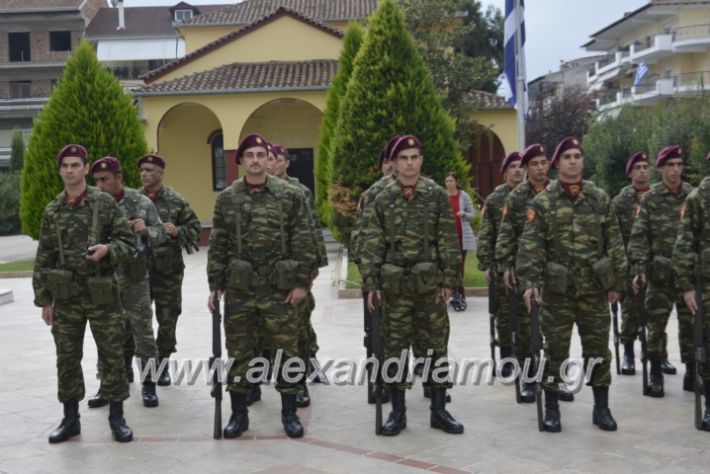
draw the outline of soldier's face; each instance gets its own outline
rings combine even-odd
[[[267,167],[268,155],[267,151],[264,147],[258,146],[256,147],[247,148],[243,153],[241,159],[241,163],[245,169],[245,173],[249,176],[258,178],[262,178],[265,176]]]
[[[674,186],[678,185],[681,181],[683,169],[683,158],[674,158],[666,161],[664,165],[660,168],[662,179],[665,183],[669,185]]]
[[[423,155],[420,154],[420,150],[415,148],[400,151],[397,155],[394,164],[395,169],[399,177],[408,178],[415,178],[419,176],[423,162]]]
[[[76,157],[64,157],[61,161],[59,168],[60,175],[65,185],[71,186],[79,183],[84,180],[89,171],[89,165],[84,163],[83,159]]]
[[[533,158],[528,161],[527,167],[528,179],[535,183],[540,183],[544,182],[547,176],[549,169],[549,162],[546,157],[542,156]]]
[[[524,174],[524,169],[522,168],[520,160],[516,160],[509,164],[506,170],[506,180],[509,185],[516,185],[522,182]]]
[[[275,170],[276,159],[275,154],[274,156],[272,152],[267,153],[266,169],[266,173],[270,176],[274,176],[276,175]]]
[[[108,171],[100,171],[93,174],[94,180],[101,191],[106,192],[115,197],[119,193],[122,188],[122,176],[120,173],[116,174]]]
[[[148,164],[142,164],[140,168],[140,178],[143,186],[149,188],[158,184],[162,183],[164,170],[156,165]]]
[[[277,155],[275,162],[275,175],[280,178],[284,179],[287,175],[287,170],[291,162],[283,155]]]
[[[560,178],[569,181],[578,181],[581,179],[584,166],[584,159],[580,149],[569,149],[560,155],[559,159],[557,161],[557,167]]]
[[[632,182],[635,187],[643,187],[648,184],[650,177],[650,167],[648,162],[638,162],[633,165],[630,175]]]

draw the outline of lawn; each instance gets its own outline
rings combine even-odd
[[[0,273],[19,272],[28,271],[32,271],[34,264],[34,260],[23,260],[19,261],[15,261],[6,263],[0,263]]]
[[[479,271],[477,267],[478,262],[476,256],[470,252],[467,255],[464,279],[464,287],[483,287],[487,286],[483,272]],[[352,261],[348,261],[348,271],[346,288],[351,289],[360,287],[361,277],[357,266]]]

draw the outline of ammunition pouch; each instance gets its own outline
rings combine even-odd
[[[114,301],[114,292],[115,282],[113,276],[96,276],[87,278],[87,284],[91,297],[92,303],[96,305],[111,305]]]
[[[76,293],[76,287],[73,280],[73,272],[67,270],[57,269],[52,269],[47,274],[47,285],[52,297],[56,300],[66,300],[75,295]]]
[[[165,273],[175,271],[181,269],[181,251],[179,246],[175,245],[162,245],[152,249],[155,267],[158,272]]]
[[[298,267],[298,262],[290,259],[277,261],[275,264],[275,284],[278,289],[282,291],[289,291],[293,289],[297,286],[295,273]]]
[[[602,290],[607,291],[611,289],[615,282],[614,268],[612,262],[608,257],[604,256],[591,266],[593,274],[594,274]]]
[[[141,281],[146,278],[147,274],[147,265],[145,257],[139,256],[140,257],[133,258],[128,262],[124,265],[123,269],[124,275],[129,281],[136,282]]]
[[[439,271],[435,263],[431,262],[421,262],[414,265],[410,270],[412,278],[411,282],[412,290],[417,294],[428,294],[439,289],[440,285]]]
[[[254,270],[252,264],[245,260],[234,258],[230,261],[228,270],[227,287],[233,290],[248,291],[250,287],[251,277]]]
[[[382,289],[391,294],[396,295],[400,293],[402,289],[402,281],[404,274],[404,268],[393,264],[386,263],[382,265],[380,272],[380,280],[382,284]]]
[[[651,271],[648,276],[651,282],[661,285],[670,283],[673,275],[671,259],[660,255],[654,257],[651,264]]]
[[[702,277],[706,279],[710,279],[710,248],[702,250],[700,257],[700,273]]]
[[[545,265],[544,278],[544,291],[556,294],[564,294],[567,292],[568,282],[568,274],[569,272],[566,266],[553,262],[549,262]]]

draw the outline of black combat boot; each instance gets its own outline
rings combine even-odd
[[[390,393],[389,389],[386,385],[382,384],[380,384],[381,388],[381,399],[382,403],[389,403],[390,401]]]
[[[605,431],[617,431],[617,425],[611,414],[608,404],[609,386],[598,387],[594,387],[592,387],[594,399],[593,419],[593,423],[601,429]]]
[[[695,388],[695,363],[685,363],[686,371],[684,375],[683,382],[683,390],[685,391],[694,392]]]
[[[509,358],[513,356],[513,351],[512,347],[508,346],[500,346],[500,359]],[[510,377],[513,373],[513,364],[507,363],[502,366],[501,373],[501,377]]]
[[[261,383],[252,383],[249,392],[246,397],[246,406],[251,406],[255,401],[260,401],[262,396],[261,389]]]
[[[143,403],[144,407],[155,407],[159,406],[159,400],[156,391],[156,384],[149,379],[147,379],[143,382],[141,391],[142,395]]]
[[[304,408],[310,406],[311,400],[308,389],[308,385],[306,382],[306,377],[304,376],[299,384],[303,387],[303,395],[296,395],[296,403],[298,408]]]
[[[651,361],[650,376],[650,383],[648,387],[648,391],[647,395],[651,397],[658,398],[664,397],[664,380],[662,370],[661,361]]]
[[[64,410],[64,416],[58,428],[51,433],[48,440],[52,444],[64,442],[74,436],[80,435],[81,429],[79,411],[78,412],[79,402],[77,401],[63,402]]]
[[[665,359],[661,361],[661,369],[664,374],[673,375],[677,373],[676,367],[672,365],[668,359]]]
[[[297,406],[296,405],[296,395],[281,393],[282,405],[282,423],[287,436],[291,438],[301,438],[304,434],[304,430],[299,418],[296,413]]]
[[[536,382],[523,382],[521,388],[521,403],[531,403],[535,402],[535,392]],[[518,383],[518,381],[515,382]]]
[[[624,353],[621,370],[621,374],[626,375],[635,375],[635,365],[634,344],[633,342],[624,344]]]
[[[704,384],[705,406],[705,411],[703,419],[701,428],[706,431],[710,431],[710,386],[709,382]]]
[[[445,408],[445,398],[446,388],[436,388],[436,387],[431,390],[432,393],[430,411],[430,426],[433,428],[440,429],[449,434],[461,434],[464,430],[464,426],[455,419],[453,417]]]
[[[158,368],[165,360],[165,365],[164,369],[160,372],[157,383],[160,386],[167,386],[171,385],[171,379],[169,371],[169,357],[160,357],[159,362]]]
[[[105,406],[109,403],[107,399],[103,397],[100,388],[93,397],[89,398],[87,404],[89,408],[97,408]]]
[[[109,423],[114,439],[119,442],[130,442],[133,438],[133,433],[129,426],[127,425],[123,415],[123,401],[110,401],[109,405],[110,407],[110,411],[108,419]]]
[[[223,431],[224,438],[236,438],[249,429],[249,422],[247,404],[247,395],[242,393],[237,393],[229,391],[230,397],[232,413],[228,423]]]
[[[383,426],[382,435],[387,436],[395,436],[399,434],[401,430],[406,428],[406,416],[405,391],[390,386],[390,401],[392,406],[392,410],[389,415],[387,420]]]
[[[132,364],[133,358],[133,353],[124,353],[124,359],[126,374],[128,381],[128,383],[133,383],[134,381],[134,373]]]
[[[574,400],[574,393],[571,392],[567,390],[563,390],[558,394],[558,398],[560,401],[569,402],[573,402]]]
[[[426,398],[431,398],[432,394],[431,387],[427,385],[423,385],[423,396]],[[451,394],[447,391],[446,390],[445,401],[447,403],[451,403],[452,399]]]
[[[544,431],[551,432],[561,432],[561,421],[558,398],[556,393],[549,392],[545,391],[545,415],[543,425]]]

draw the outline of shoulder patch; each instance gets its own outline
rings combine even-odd
[[[531,223],[535,221],[536,217],[536,212],[534,209],[530,208],[527,213],[527,223]]]

